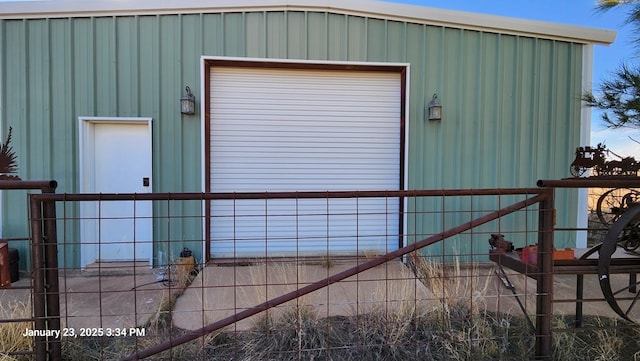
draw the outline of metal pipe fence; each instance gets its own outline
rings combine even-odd
[[[5,346],[0,352],[1,357],[13,357],[34,356],[38,359],[46,359],[48,345],[45,337],[37,335],[33,337],[14,334],[22,329],[39,330],[45,330],[60,327],[54,320],[47,317],[46,294],[48,290],[57,296],[58,290],[54,288],[46,289],[49,285],[45,283],[45,278],[42,269],[47,267],[42,242],[42,235],[38,233],[20,237],[14,237],[6,242],[12,244],[27,241],[31,250],[32,262],[32,276],[20,285],[9,285],[8,289],[0,290],[4,302],[0,303],[0,338]],[[58,183],[54,180],[42,181],[26,181],[15,179],[17,180],[0,180],[0,190],[10,190],[39,191],[45,194],[54,193]],[[31,230],[39,231],[45,229],[43,223],[37,224],[42,221],[42,206],[36,206],[30,210],[31,218]],[[50,310],[56,315],[54,302],[56,297],[53,296]],[[60,352],[53,343],[50,348],[55,354]],[[51,267],[57,270],[55,262]],[[48,230],[52,232],[50,224]],[[10,294],[14,290],[17,294]]]
[[[490,359],[531,357],[550,360],[553,355],[554,280],[553,276],[554,222],[553,189],[514,189],[310,192],[99,194],[40,194],[31,196],[33,244],[43,241],[33,252],[42,252],[44,268],[34,274],[34,298],[40,298],[38,317],[46,320],[41,329],[53,332],[36,338],[36,346],[43,343],[45,359],[140,359],[150,357],[169,359],[343,359]],[[496,261],[489,239],[500,234],[518,249],[537,245],[537,259],[520,274]]]
[[[562,345],[562,340],[574,340],[564,348],[556,346],[554,357],[589,359],[636,359],[640,353],[640,343],[636,337],[640,320],[637,301],[640,296],[638,292],[637,272],[640,268],[640,257],[636,251],[628,248],[625,239],[633,240],[637,238],[622,233],[617,235],[617,229],[624,228],[626,232],[637,227],[637,219],[625,225],[617,222],[624,214],[633,215],[640,199],[640,182],[637,177],[606,177],[600,177],[553,180],[538,180],[538,186],[557,189],[570,188],[583,188],[587,199],[587,225],[576,228],[554,228],[555,238],[562,238],[577,231],[586,234],[586,243],[572,250],[571,259],[553,256],[553,276],[557,284],[570,287],[555,287],[553,297],[553,320],[551,331],[555,344]],[[616,248],[612,255],[603,250],[607,247]],[[606,277],[600,270],[603,264],[607,265]],[[596,350],[583,345],[595,345]],[[613,244],[607,244],[607,240],[612,240]]]

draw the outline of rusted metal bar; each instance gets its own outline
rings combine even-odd
[[[619,177],[615,178],[602,177],[598,178],[579,178],[555,180],[537,180],[537,187],[560,188],[635,188],[640,187],[640,177]]]
[[[30,218],[32,241],[32,262],[33,284],[33,302],[34,328],[38,330],[46,330],[47,325],[46,318],[45,272],[46,266],[44,260],[42,217],[42,203],[34,199],[30,195]],[[47,356],[47,341],[45,336],[34,336],[34,347],[37,360],[46,360]]]
[[[536,328],[531,319],[515,288],[511,282],[504,269],[501,263],[497,263],[499,270],[495,272],[506,288],[511,291],[523,314],[531,330],[531,331],[535,332]]]
[[[538,229],[538,261],[537,266],[539,273],[537,276],[536,325],[535,355],[538,360],[552,360],[552,314],[553,292],[553,252],[554,246],[553,242],[554,212],[555,214],[553,192],[550,188],[545,197],[539,204]]]
[[[583,313],[584,291],[584,275],[579,273],[576,277],[576,306],[575,323],[575,327],[579,328],[582,327],[583,319]]]
[[[57,186],[57,182],[54,180],[0,180],[0,189],[7,190],[31,190],[38,189],[43,192],[50,193],[55,190]]]
[[[48,201],[43,203],[44,220],[45,250],[45,269],[46,291],[47,321],[47,330],[61,330],[60,315],[60,300],[58,270],[58,259],[57,236],[56,215],[55,202]],[[58,361],[62,359],[61,338],[49,337],[48,343],[49,360]]]
[[[193,340],[197,338],[269,309],[290,301],[348,278],[357,274],[413,252],[422,248],[481,225],[545,200],[551,196],[552,192],[536,190],[537,195],[480,217],[392,252],[355,266],[326,278],[267,301],[252,308],[244,310],[199,329],[192,331],[161,344],[135,353],[123,360],[138,360],[148,357]]]
[[[598,259],[574,259],[570,260],[554,260],[554,264],[553,268],[554,274],[573,275],[598,274]],[[494,262],[499,263],[513,270],[535,279],[541,272],[536,265],[522,261],[516,253],[499,253],[496,249],[489,252],[489,259]],[[640,262],[638,258],[616,258],[611,261],[610,273],[620,274],[633,272],[638,269]]]
[[[295,192],[227,192],[205,193],[99,193],[65,194],[46,193],[34,195],[38,201],[111,201],[134,200],[142,201],[153,200],[230,200],[253,199],[276,199],[351,198],[364,198],[383,197],[387,198],[400,197],[457,196],[509,195],[536,194],[540,193],[540,188],[506,188],[504,189],[468,189],[464,190],[456,189],[434,190],[409,190],[387,191],[323,191]]]
[[[0,319],[0,322],[5,323],[18,323],[29,322],[33,322],[33,318],[13,318],[9,319]]]
[[[35,353],[32,351],[11,351],[13,352],[4,353],[1,355],[14,356],[23,356],[32,355]]]

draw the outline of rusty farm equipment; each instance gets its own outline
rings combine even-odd
[[[576,275],[576,310],[575,327],[581,327],[583,318],[583,303],[595,300],[584,298],[584,277],[588,275],[596,275],[604,300],[616,314],[628,321],[640,324],[640,283],[637,276],[640,270],[640,180],[636,177],[591,177],[537,182],[539,187],[568,188],[608,188],[598,199],[596,212],[599,220],[606,228],[606,233],[601,242],[589,248],[573,248],[540,250],[538,243],[517,249],[500,235],[493,235],[489,241],[490,249],[490,259],[499,265],[501,278],[508,277],[501,267],[506,267],[540,282],[550,275]],[[543,266],[552,261],[552,271],[544,271]],[[604,147],[599,146],[595,151],[604,153]],[[511,284],[507,282],[507,288],[511,289]],[[597,157],[591,159],[602,159]]]
[[[593,169],[593,176],[637,176],[638,170],[640,170],[640,163],[633,157],[621,157],[609,150],[601,143],[594,147],[588,146],[576,148],[575,157],[570,166],[570,174],[575,177],[580,177],[584,175],[588,169]],[[606,160],[610,153],[619,159]]]
[[[637,313],[631,318],[631,314],[634,308],[640,307],[638,303],[640,295],[637,278],[637,260],[640,255],[636,251],[640,245],[640,204],[636,204],[624,211],[610,227],[601,244],[595,247],[598,253],[598,278],[603,295],[606,301],[617,314],[629,321],[638,322]],[[622,261],[627,261],[629,280],[621,284],[613,281],[611,275],[615,263],[619,263]],[[625,251],[621,255],[618,250],[620,247]]]

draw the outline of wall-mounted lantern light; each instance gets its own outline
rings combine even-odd
[[[188,85],[185,89],[186,93],[186,94],[180,98],[181,108],[181,113],[184,114],[190,115],[195,114],[195,97],[191,92],[191,91]]]
[[[438,102],[437,97],[438,99],[437,94],[433,94],[431,101],[428,104],[428,120],[432,121],[433,120],[440,120],[442,117],[442,105]]]

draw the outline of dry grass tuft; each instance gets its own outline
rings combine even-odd
[[[71,361],[79,360],[115,360],[124,358],[132,354],[137,350],[143,350],[167,341],[186,332],[172,326],[172,312],[177,300],[183,293],[187,286],[193,281],[194,274],[178,274],[180,277],[172,278],[178,281],[169,283],[171,287],[162,290],[163,295],[157,311],[141,326],[146,332],[145,337],[103,337],[63,338],[63,359]],[[222,345],[227,348],[230,342],[228,336],[222,332],[210,334],[188,343],[173,348],[155,356],[151,359],[170,360],[197,359],[209,359],[206,355]]]
[[[576,329],[572,326],[574,316],[558,316],[554,318],[553,352],[555,360],[598,361],[640,360],[640,328],[636,325],[625,323],[616,319],[593,316],[585,316],[582,328]]]
[[[485,296],[492,278],[482,276],[477,265],[463,267],[457,258],[451,263],[437,262],[414,254],[411,258],[411,264],[417,276],[431,291],[438,302],[433,306],[426,322],[437,337],[434,347],[444,358],[454,360],[463,360],[502,359],[511,354],[520,357],[524,357],[532,352],[533,340],[527,333],[526,325],[523,319],[515,318],[511,315],[488,312]]]
[[[235,332],[221,331],[173,348],[150,359],[173,360],[203,359],[210,360],[334,360],[338,361],[365,360],[530,360],[534,352],[535,337],[524,316],[488,312],[484,292],[488,292],[490,279],[481,275],[477,267],[464,265],[456,261],[449,263],[432,262],[420,257],[413,257],[412,264],[414,273],[431,291],[433,299],[415,300],[415,290],[392,280],[378,293],[399,296],[402,300],[357,307],[346,316],[319,317],[309,298],[303,298],[260,314],[249,331]],[[583,329],[573,329],[571,316],[554,318],[554,340],[553,359],[558,361],[591,360],[605,361],[640,360],[640,328],[605,318],[585,317]],[[154,318],[146,324],[147,336],[143,338],[122,338],[70,339],[63,342],[65,360],[104,360],[119,359],[140,350],[165,342],[186,332],[172,327],[170,313],[180,292],[167,294]],[[254,277],[263,284],[273,284],[285,289],[296,286],[299,274],[292,280],[283,279],[283,274],[297,274],[279,267],[297,267],[293,265],[278,265],[274,268],[257,267]],[[272,296],[273,289],[259,287],[256,292],[245,295],[263,299]]]
[[[335,261],[331,258],[326,256],[322,258],[321,265],[323,268],[330,269],[334,267],[335,265]]]
[[[532,353],[534,337],[530,333],[524,320],[487,312],[480,292],[487,289],[489,280],[471,280],[462,271],[459,263],[447,265],[419,261],[413,265],[419,277],[432,290],[437,302],[423,302],[411,301],[415,295],[415,289],[404,288],[400,282],[391,283],[391,287],[377,292],[401,295],[404,301],[374,305],[367,309],[365,313],[354,313],[349,316],[335,316],[319,319],[310,306],[302,305],[291,307],[277,317],[272,313],[265,313],[250,331],[238,336],[243,346],[241,354],[244,360],[361,360],[365,359],[382,360],[484,360],[507,359],[510,354],[516,359],[525,359]],[[476,282],[471,291],[468,282]]]
[[[183,290],[171,290],[163,290],[163,295],[157,310],[152,314],[144,325],[145,328],[149,328],[153,332],[158,332],[171,328],[172,311],[178,298],[183,292]]]
[[[33,323],[29,322],[7,322],[5,323],[0,323],[0,361],[9,361],[27,359],[20,356],[13,356],[7,355],[8,353],[32,350],[32,338],[23,336],[25,329],[33,329]],[[2,319],[23,319],[31,317],[31,307],[30,302],[16,301],[4,305],[0,302],[0,314]]]

